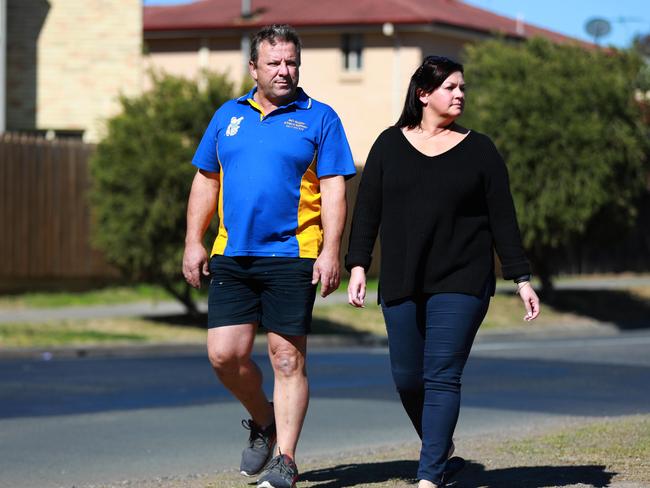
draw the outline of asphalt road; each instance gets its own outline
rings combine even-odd
[[[204,473],[236,466],[246,432],[238,425],[245,412],[216,381],[203,355],[177,355],[162,357],[137,357],[36,360],[26,359],[0,361],[0,487],[15,488],[81,487],[99,483]],[[464,376],[463,404],[457,436],[521,431],[532,426],[551,425],[572,416],[611,416],[650,412],[650,331],[638,331],[606,337],[522,340],[491,339],[477,343]],[[385,348],[311,349],[309,363],[312,399],[298,454],[312,457],[362,447],[416,440],[392,386]],[[266,389],[270,391],[270,370],[265,356],[259,356],[267,378]]]

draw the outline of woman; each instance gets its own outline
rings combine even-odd
[[[498,253],[504,278],[513,279],[526,310],[525,321],[533,320],[539,315],[539,300],[530,283],[530,266],[524,254],[504,162],[488,137],[460,126],[455,121],[463,112],[465,100],[463,66],[445,57],[429,56],[412,75],[402,115],[396,125],[387,129],[378,137],[369,154],[360,185],[353,219],[346,265],[351,274],[348,290],[349,303],[356,307],[363,307],[366,291],[366,271],[370,265],[372,249],[379,229],[381,244],[380,300],[387,328],[392,373],[403,405],[422,441],[418,474],[419,488],[444,486],[447,461],[453,450],[452,438],[459,412],[461,375],[477,330],[484,317],[495,288],[493,246]]]

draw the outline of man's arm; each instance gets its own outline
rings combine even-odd
[[[200,288],[200,275],[209,276],[208,261],[208,254],[203,244],[203,237],[210,223],[216,208],[220,186],[218,173],[210,172],[203,170],[198,170],[193,180],[188,202],[185,247],[183,258],[183,274],[187,282],[195,288]]]
[[[316,284],[320,279],[321,283],[321,296],[325,297],[337,289],[340,283],[340,263],[339,256],[341,239],[345,223],[347,208],[345,193],[345,180],[343,176],[328,176],[320,179],[321,201],[321,219],[323,231],[323,248],[314,265],[312,284]]]

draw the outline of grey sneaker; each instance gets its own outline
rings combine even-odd
[[[293,460],[284,454],[279,454],[270,461],[258,479],[257,484],[257,488],[295,488],[298,475],[298,470]]]
[[[272,454],[276,438],[276,433],[275,422],[263,429],[259,426],[251,419],[247,420],[242,420],[242,426],[246,429],[250,431],[248,446],[243,450],[241,459],[240,470],[241,474],[247,476],[252,476],[260,472],[270,458]]]

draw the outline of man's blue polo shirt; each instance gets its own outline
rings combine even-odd
[[[212,254],[223,254],[229,256],[274,256],[316,258],[322,246],[321,205],[319,179],[326,176],[339,175],[349,177],[355,174],[353,159],[340,119],[331,107],[312,99],[299,87],[294,101],[266,115],[253,99],[255,87],[249,93],[237,99],[228,101],[216,111],[196,151],[192,163],[200,169],[220,174],[220,187],[218,209],[220,223]]]

